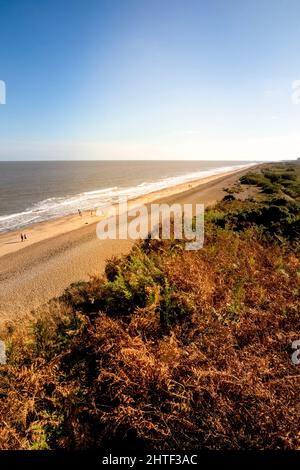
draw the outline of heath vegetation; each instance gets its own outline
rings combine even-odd
[[[137,244],[127,257],[108,260],[105,276],[71,285],[62,297],[41,308],[26,325],[7,324],[4,332],[7,350],[7,364],[0,367],[0,411],[2,419],[0,445],[1,449],[84,449],[124,443],[129,447],[158,450],[199,448],[204,449],[296,449],[300,447],[300,411],[299,388],[300,367],[291,363],[291,343],[300,337],[299,292],[300,166],[290,164],[264,165],[261,170],[247,175],[229,191],[225,199],[206,212],[204,248],[198,251],[185,251],[183,241],[147,240]],[[238,197],[249,184],[258,187],[257,196],[242,200]]]

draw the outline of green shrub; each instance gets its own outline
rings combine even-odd
[[[241,184],[256,185],[260,184],[263,180],[263,178],[261,174],[259,173],[248,173],[248,174],[241,177],[240,180]]]
[[[228,194],[224,196],[222,200],[226,202],[227,201],[232,201],[236,200],[235,196],[232,194]]]

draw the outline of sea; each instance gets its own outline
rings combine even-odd
[[[75,213],[79,210],[85,210],[103,208],[125,197],[132,199],[162,189],[236,169],[249,167],[258,162],[231,161],[125,161],[54,161],[0,162],[0,232],[12,231],[36,223]]]

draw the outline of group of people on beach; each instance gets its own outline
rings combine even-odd
[[[20,235],[21,241],[22,242],[27,240],[27,235],[25,233],[21,233]],[[90,211],[90,215],[92,216],[96,215],[96,213],[95,209],[91,209]],[[79,209],[78,208],[78,213],[81,218],[82,216],[83,215],[81,210]]]
[[[95,209],[91,209],[90,211],[90,215],[92,216],[96,215],[96,213]],[[82,212],[79,208],[78,210],[78,213],[81,218],[82,216]]]

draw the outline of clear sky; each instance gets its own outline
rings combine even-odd
[[[300,79],[300,0],[0,0],[0,79],[6,83],[6,104],[0,106],[0,160],[49,159],[173,158],[178,159],[273,159],[295,158],[300,156],[300,85]]]

